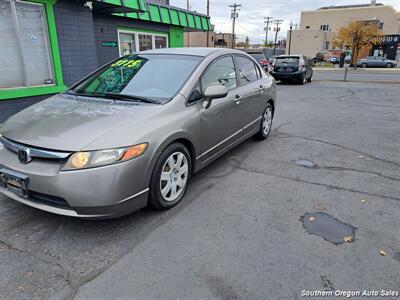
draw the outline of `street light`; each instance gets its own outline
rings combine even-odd
[[[288,53],[290,56],[291,52],[291,44],[292,32],[293,24],[292,19],[290,23],[289,39],[289,46]]]

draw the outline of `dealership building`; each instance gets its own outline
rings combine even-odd
[[[0,0],[0,64],[2,68],[0,75],[0,100],[31,97],[42,97],[63,91],[69,86],[102,65],[122,55],[150,49],[169,47],[184,47],[184,30],[211,31],[211,24],[208,16],[168,5],[168,1],[118,0],[99,0],[95,1],[73,0]]]

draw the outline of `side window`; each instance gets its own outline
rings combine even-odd
[[[193,90],[190,95],[187,101],[188,103],[192,103],[198,101],[202,99],[202,93],[200,85],[200,83],[198,82]]]
[[[201,79],[201,84],[203,92],[208,86],[218,85],[222,85],[226,86],[229,90],[235,88],[237,85],[235,67],[234,68],[233,58],[229,56],[230,57],[224,57],[212,63],[212,64],[208,69],[203,75]]]
[[[237,57],[236,57],[238,68],[239,69],[240,83],[243,85],[257,80],[258,78],[257,76],[255,64],[249,59],[245,57],[239,56]]]

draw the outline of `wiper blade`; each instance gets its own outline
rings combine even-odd
[[[133,95],[119,94],[107,93],[103,93],[105,94],[100,94],[97,96],[118,100],[119,100],[138,101],[146,103],[157,104],[161,104],[161,102],[156,100],[150,99],[145,97]]]

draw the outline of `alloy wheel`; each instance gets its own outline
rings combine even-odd
[[[264,113],[263,117],[263,121],[262,128],[264,135],[268,135],[271,129],[272,123],[272,111],[271,107],[267,107]]]
[[[165,162],[162,168],[160,180],[160,187],[161,195],[165,201],[170,202],[175,201],[182,194],[185,189],[188,180],[188,176],[189,168],[188,161],[185,155],[181,152],[176,152],[171,154]]]

